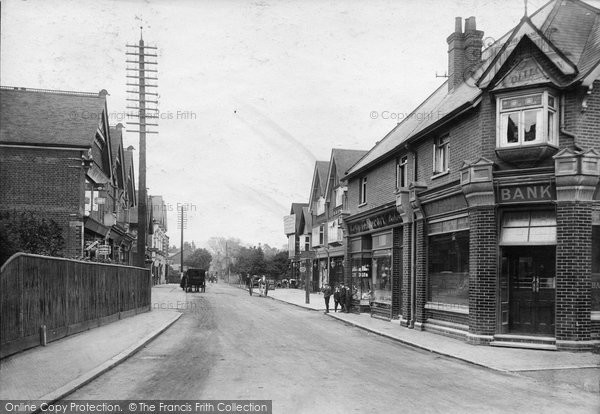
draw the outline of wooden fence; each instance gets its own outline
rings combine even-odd
[[[151,304],[151,278],[149,270],[136,267],[88,262],[20,253],[16,253],[0,269],[0,359],[20,351],[129,316],[150,310]]]

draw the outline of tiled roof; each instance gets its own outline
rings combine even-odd
[[[111,126],[109,132],[112,143],[111,148],[111,155],[113,162],[118,157],[119,149],[123,145],[122,134],[122,130],[119,128]],[[123,163],[123,160],[120,161]]]
[[[476,79],[471,79],[455,88],[452,94],[448,92],[447,81],[443,84],[408,116],[379,142],[359,161],[347,171],[348,178],[381,160],[410,140],[417,138],[441,125],[453,115],[477,104],[481,91],[474,83],[482,73],[484,73],[502,51],[503,45],[510,39],[512,34],[525,23],[530,22],[538,30],[565,56],[577,66],[577,74],[571,79],[571,83],[579,82],[600,65],[600,10],[580,0],[553,0],[543,6],[537,11],[483,51],[482,56],[483,61],[480,69],[475,72]]]
[[[362,158],[346,172],[350,175],[354,174],[388,154],[400,146],[409,139],[426,130],[435,124],[440,120],[464,106],[475,103],[481,94],[481,90],[466,83],[464,83],[455,88],[454,92],[449,95],[447,82],[444,82],[436,91],[425,100],[422,104],[391,131],[379,142]]]
[[[351,167],[365,155],[369,152],[365,150],[357,150],[341,149],[333,148],[332,151],[332,161],[335,161],[336,173],[339,179],[343,178],[347,170]]]
[[[324,194],[327,181],[327,175],[329,167],[329,161],[316,161],[316,169],[319,179],[320,190],[320,194]]]
[[[57,146],[90,147],[94,141],[95,133],[105,109],[105,92],[100,94],[3,87],[0,90],[0,143]]]
[[[302,217],[302,214],[303,208],[308,207],[308,203],[292,203],[291,209],[290,213],[295,215],[295,228],[297,233],[299,230],[300,225]]]

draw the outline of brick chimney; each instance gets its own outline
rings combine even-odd
[[[481,64],[481,53],[483,42],[483,31],[476,30],[476,20],[474,16],[465,19],[465,31],[462,30],[462,17],[455,17],[455,28],[453,33],[447,38],[448,48],[448,89],[450,93],[474,72],[473,71]]]

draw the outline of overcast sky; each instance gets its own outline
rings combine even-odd
[[[447,72],[447,37],[454,29],[454,16],[476,16],[478,29],[485,31],[485,38],[498,38],[519,22],[523,14],[523,0],[499,1],[392,1],[380,0],[358,1],[236,1],[232,0],[178,1],[155,0],[139,1],[33,1],[3,0],[1,6],[1,76],[3,85],[93,92],[105,89],[109,92],[108,107],[114,125],[125,110],[125,45],[138,42],[142,24],[145,43],[158,46],[159,107],[164,118],[159,121],[158,134],[149,136],[147,185],[151,195],[162,195],[167,203],[171,244],[180,245],[175,212],[178,203],[191,205],[186,239],[201,245],[211,236],[237,237],[251,244],[265,243],[280,248],[286,243],[282,220],[293,202],[307,202],[315,160],[329,160],[331,147],[368,150],[398,123],[384,112],[407,114],[445,80],[435,76]],[[124,144],[139,147],[137,135],[127,132]],[[528,1],[530,14],[546,1]]]

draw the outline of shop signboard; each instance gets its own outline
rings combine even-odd
[[[496,201],[502,204],[519,203],[528,202],[547,201],[556,200],[556,188],[550,183],[537,183],[535,184],[508,185],[499,187],[496,193]]]
[[[395,209],[369,218],[347,224],[350,234],[355,234],[372,230],[375,230],[386,227],[401,223],[402,220],[400,215]]]

